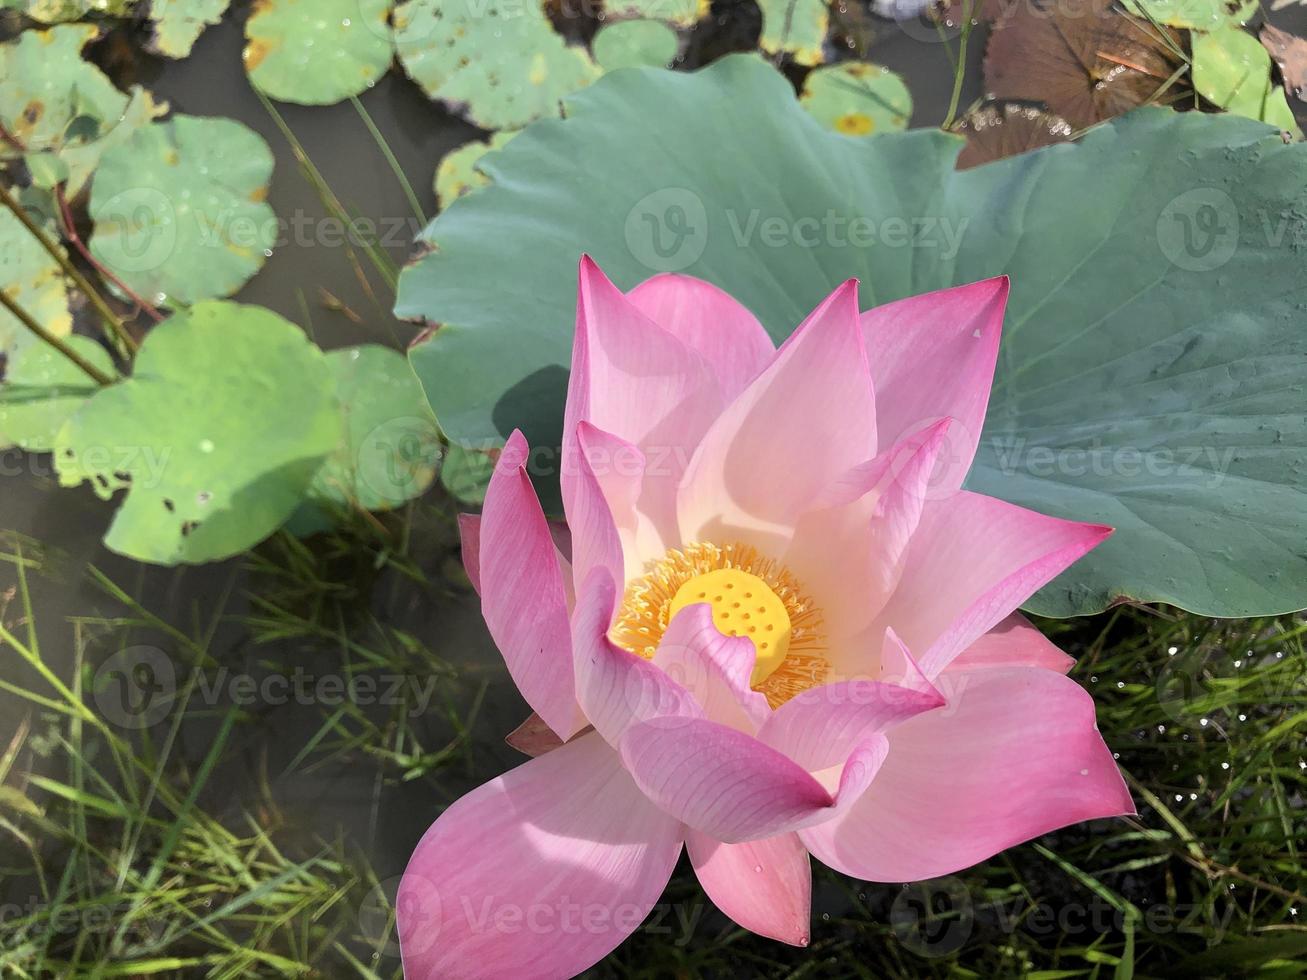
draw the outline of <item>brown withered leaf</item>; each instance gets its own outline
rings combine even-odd
[[[1074,130],[1066,120],[1047,111],[1039,103],[1007,101],[985,103],[962,119],[954,128],[955,132],[966,137],[967,142],[957,160],[957,169],[962,170],[1071,139]]]
[[[1259,38],[1280,70],[1287,94],[1301,101],[1307,102],[1307,39],[1297,36],[1266,23],[1261,28]]]
[[[1052,0],[1023,0],[1009,5],[994,25],[985,59],[986,92],[991,98],[1039,101],[1078,130],[1162,97],[1173,98],[1185,87],[1167,83],[1183,63],[1178,53],[1178,34],[1162,35],[1156,26],[1114,10],[1113,0],[1092,0],[1068,6]]]

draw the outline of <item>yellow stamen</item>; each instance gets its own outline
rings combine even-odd
[[[799,693],[824,682],[829,670],[821,628],[821,617],[789,571],[748,545],[695,543],[671,551],[650,566],[648,573],[628,585],[619,614],[609,636],[615,644],[651,660],[673,616],[686,606],[702,602],[712,605],[714,624],[723,633],[752,639],[757,655],[751,683],[775,707]]]

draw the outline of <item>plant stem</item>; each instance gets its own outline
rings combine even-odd
[[[56,186],[57,202],[59,206],[64,238],[75,247],[84,260],[96,270],[101,276],[119,289],[146,314],[157,323],[162,322],[165,318],[156,308],[133,290],[114,273],[93,257],[78,233],[73,218],[71,208],[65,196],[63,184]],[[130,339],[120,334],[125,343]]]
[[[133,354],[140,348],[104,299],[59,247],[27,213],[6,187],[0,184],[0,200],[38,241],[47,252],[59,265],[64,272],[85,295],[106,325],[128,352]]]
[[[99,385],[110,385],[114,379],[90,363],[65,343],[41,325],[25,310],[4,291],[0,291],[0,304],[20,322],[43,341],[56,349],[79,368]]]
[[[974,6],[973,0],[963,0],[962,9],[962,29],[951,98],[946,118],[941,128],[950,129],[954,122],[959,105],[964,76],[966,71],[968,42],[972,27],[972,14]]]
[[[416,218],[424,225],[428,223],[428,219],[407,176],[394,154],[389,144],[358,97],[352,95],[351,102],[380,150],[401,187]]]

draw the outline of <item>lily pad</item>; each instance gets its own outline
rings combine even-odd
[[[129,13],[136,0],[6,0],[0,6],[21,11],[28,17],[35,21],[46,24],[59,24],[78,20],[92,13],[110,16],[124,16]]]
[[[596,35],[592,43],[595,60],[606,71],[639,66],[665,67],[671,64],[679,49],[679,41],[675,32],[663,23],[652,20],[627,20],[606,25]]]
[[[1126,9],[1141,16],[1150,16],[1161,24],[1200,31],[1211,31],[1227,25],[1245,23],[1255,15],[1259,5],[1258,0],[1122,0]]]
[[[127,490],[104,540],[109,549],[138,560],[167,565],[218,560],[250,548],[282,525],[297,507],[323,461],[341,442],[342,422],[335,400],[332,373],[325,356],[297,327],[268,310],[226,302],[204,302],[171,317],[146,335],[130,378],[97,391],[67,423],[56,438],[55,459],[61,484],[72,487],[87,480],[102,499]]]
[[[485,185],[489,182],[477,165],[487,153],[500,148],[515,134],[511,132],[500,132],[492,135],[488,141],[473,141],[450,152],[443,158],[437,168],[434,186],[439,207],[443,209],[456,199]]]
[[[625,289],[668,267],[712,281],[746,303],[779,341],[838,283],[857,276],[864,307],[1005,273],[1012,277],[1012,293],[990,413],[969,486],[1043,512],[1116,526],[1118,533],[1031,600],[1030,609],[1051,616],[1090,613],[1123,599],[1165,601],[1212,616],[1277,614],[1307,606],[1307,482],[1303,308],[1307,306],[1307,145],[1286,145],[1271,127],[1232,115],[1142,109],[1093,130],[1078,143],[1055,146],[960,172],[954,169],[962,138],[928,129],[850,140],[824,129],[799,106],[785,79],[758,58],[733,55],[694,75],[645,69],[614,73],[568,101],[566,119],[536,124],[483,164],[493,183],[439,216],[424,236],[432,248],[401,277],[397,313],[443,325],[409,353],[447,438],[468,445],[491,443],[520,426],[536,448],[558,446],[573,327],[577,261],[586,251]],[[805,229],[827,217],[840,229],[856,218],[876,239],[853,248],[848,234],[812,237]],[[777,225],[797,232],[778,244],[758,229]]]
[[[468,506],[479,506],[484,503],[485,495],[495,467],[495,459],[487,451],[451,444],[446,448],[440,474],[442,486],[457,501]]]
[[[814,69],[806,78],[800,100],[805,109],[827,127],[845,135],[862,136],[872,133],[906,129],[912,112],[912,96],[902,78],[887,68],[862,62],[846,62],[842,64]]]
[[[1006,10],[993,26],[988,43],[984,68],[986,92],[997,99],[1037,100],[1077,128],[1084,128],[1143,105],[1181,96],[1184,58],[1181,40],[1167,29],[1118,13],[1114,0],[1091,0],[1071,6],[1054,0],[1022,0]]]
[[[269,97],[282,101],[311,105],[332,104],[370,88],[388,70],[394,53],[387,21],[391,0],[258,0],[246,26],[247,44],[242,55],[251,82]]]
[[[829,29],[829,12],[827,0],[757,0],[764,21],[759,44],[765,52],[773,54],[788,54],[797,64],[810,66],[822,63],[825,59],[823,48]]]
[[[116,88],[100,70],[82,57],[82,50],[100,34],[97,26],[87,24],[64,24],[45,30],[26,31],[0,47],[0,122],[13,141],[0,142],[0,156],[59,152],[69,146],[90,144],[112,128],[112,122],[121,118],[128,104],[128,97]]]
[[[360,508],[372,511],[392,509],[424,492],[434,480],[440,457],[440,435],[421,387],[402,353],[381,346],[368,345],[330,352],[326,356],[335,380],[335,392],[344,421],[342,442],[315,475],[309,491],[309,499],[327,508]]]
[[[71,199],[80,193],[97,168],[104,154],[114,147],[127,141],[133,133],[167,112],[168,103],[157,102],[148,91],[138,86],[133,89],[130,99],[119,118],[105,121],[103,129],[93,141],[72,143],[63,147],[57,155],[47,154],[42,155],[58,162],[57,175],[65,184],[65,195]],[[27,162],[34,175],[34,185],[52,190],[56,182],[38,179],[30,157]]]
[[[516,129],[539,117],[559,115],[561,98],[591,83],[600,71],[583,48],[567,45],[553,28],[540,4],[515,0],[479,0],[475,3],[450,4],[444,0],[412,0],[395,8],[393,16],[397,53],[407,73],[431,96],[464,113],[469,120],[486,129]]]
[[[605,15],[611,19],[623,19],[630,18],[662,21],[682,28],[691,26],[706,17],[710,10],[710,0],[605,0],[604,7]]]
[[[80,368],[53,347],[37,342],[26,346],[9,358],[3,383],[0,387],[0,446],[15,446],[29,452],[48,452],[54,448],[55,439],[63,424],[100,388]],[[86,337],[72,336],[66,342],[83,358],[112,377],[116,372],[110,356],[101,345]]]
[[[90,244],[92,253],[136,292],[161,304],[191,302],[230,295],[247,282],[262,265],[277,239],[276,216],[265,201],[273,167],[273,155],[261,136],[233,120],[177,115],[165,122],[151,124],[133,132],[129,139],[105,152],[92,187],[89,211],[96,227]]]
[[[188,57],[200,34],[208,27],[219,23],[232,0],[153,0],[150,9],[150,18],[154,25],[153,50],[164,56],[175,59]]]
[[[955,126],[954,131],[967,138],[967,144],[958,158],[957,167],[964,169],[1069,140],[1073,137],[1073,130],[1069,123],[1036,104],[1009,101],[985,103],[973,110]]]
[[[1298,127],[1283,90],[1271,81],[1271,55],[1258,39],[1235,26],[1225,26],[1208,33],[1194,35],[1192,39],[1194,87],[1203,97],[1227,111],[1269,123],[1282,130],[1297,132]]]
[[[71,333],[72,319],[69,309],[67,283],[59,265],[8,209],[0,207],[0,289],[56,337],[65,337]],[[5,309],[0,308],[0,353],[11,354],[29,345],[42,345],[40,341]]]

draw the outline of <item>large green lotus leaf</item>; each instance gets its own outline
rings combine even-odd
[[[521,0],[474,0],[452,4],[444,0],[412,0],[395,8],[393,19],[398,56],[406,71],[428,95],[464,112],[468,119],[486,129],[516,129],[539,117],[558,115],[562,98],[590,83],[600,72],[584,48],[567,45],[552,27],[540,4]]]
[[[824,61],[823,47],[829,28],[828,0],[757,0],[763,19],[763,23],[759,46],[768,53],[784,53],[790,55],[796,63],[803,65],[817,65]]]
[[[9,359],[0,389],[0,447],[16,446],[28,452],[47,452],[54,448],[55,438],[65,422],[98,390],[99,385],[59,351],[42,342],[25,346]],[[106,349],[89,338],[74,335],[66,341],[80,356],[110,376],[117,373]]]
[[[800,101],[807,111],[829,128],[848,136],[860,136],[906,128],[912,112],[912,98],[907,86],[899,75],[883,67],[862,62],[845,62],[841,64],[814,69],[805,79]]]
[[[1264,121],[1280,129],[1297,132],[1298,127],[1283,88],[1271,81],[1271,55],[1257,38],[1238,27],[1227,25],[1207,33],[1194,35],[1192,39],[1192,78],[1195,89],[1211,102],[1228,111]]]
[[[283,524],[299,504],[324,458],[338,447],[343,429],[327,357],[296,326],[265,309],[226,302],[205,302],[174,315],[146,335],[130,378],[99,390],[70,419],[56,438],[55,459],[61,484],[73,487],[86,480],[106,500],[125,487],[127,492],[104,540],[109,549],[139,560],[167,565],[217,560],[250,548]]]
[[[360,508],[373,511],[391,509],[423,493],[434,480],[441,455],[440,435],[423,391],[404,355],[376,344],[329,352],[327,359],[334,377],[336,395],[344,421],[342,441],[315,476],[309,494],[313,501],[334,508]]]
[[[8,209],[0,207],[0,289],[56,337],[65,337],[71,332],[72,319],[69,309],[67,286],[64,275],[59,265]],[[29,330],[6,310],[0,308],[0,353],[12,353],[23,347],[41,343]]]
[[[165,122],[151,124],[133,132],[130,139],[104,153],[93,183],[89,208],[95,227],[90,246],[94,255],[135,291],[159,304],[183,303],[231,295],[254,275],[271,252],[277,236],[276,216],[265,201],[273,167],[273,155],[261,136],[233,120],[178,115]]]
[[[154,25],[153,50],[169,58],[183,58],[188,56],[200,34],[208,27],[218,24],[232,0],[153,0],[150,9],[150,18]]]
[[[82,49],[98,35],[100,29],[90,24],[64,24],[45,30],[28,30],[0,47],[0,125],[28,155],[58,153],[66,147],[91,144],[111,129],[127,109],[128,99],[97,67],[82,58]],[[0,144],[0,158],[18,153],[8,140]]]
[[[1122,599],[1166,601],[1216,616],[1270,614],[1307,606],[1307,416],[1307,276],[1307,145],[1285,145],[1276,131],[1242,117],[1143,109],[1094,130],[1081,141],[956,172],[961,138],[929,129],[851,140],[824,129],[798,105],[786,81],[758,59],[740,55],[690,75],[642,69],[612,74],[568,102],[566,119],[535,124],[482,164],[493,183],[451,206],[426,232],[431,249],[401,277],[398,313],[440,325],[410,356],[448,438],[479,446],[519,428],[541,449],[558,446],[572,335],[577,257],[589,252],[623,289],[663,270],[700,275],[739,297],[780,340],[837,284],[858,276],[864,307],[1003,273],[1012,276],[1012,296],[989,417],[970,487],[1047,513],[1115,525],[1117,534],[1034,598],[1029,608],[1044,614],[1088,613]]]
[[[370,88],[387,71],[394,55],[388,22],[390,0],[258,0],[246,26],[247,43],[243,56],[248,75],[255,86],[273,99],[308,105],[330,105]]]

